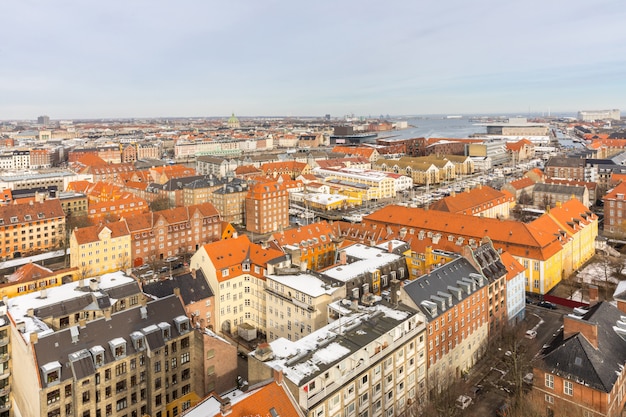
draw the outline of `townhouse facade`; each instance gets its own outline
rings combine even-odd
[[[215,205],[217,211],[221,214],[223,221],[233,224],[244,224],[244,216],[245,202],[250,188],[247,182],[237,179],[233,180],[212,192],[208,199]]]
[[[606,233],[616,237],[621,237],[626,235],[626,229],[625,225],[626,219],[626,182],[622,182],[611,190],[603,197],[604,205],[604,228]]]
[[[286,386],[302,411],[309,417],[341,414],[346,415],[397,416],[410,407],[422,408],[426,403],[426,337],[423,317],[418,311],[402,305],[391,306],[382,303],[374,306],[360,308],[348,315],[297,341],[279,339],[267,344],[262,344],[249,356],[249,378],[251,383],[264,380],[275,374]]]
[[[367,199],[373,199],[392,198],[396,196],[396,179],[389,176],[384,173],[372,170],[365,170],[353,168],[343,168],[339,169],[331,168],[314,168],[313,174],[322,178],[326,183],[333,184],[337,183],[342,184],[353,184],[357,187],[364,186],[367,190]],[[399,181],[401,184],[405,181]]]
[[[11,343],[12,335],[9,317],[7,315],[7,309],[5,304],[0,307],[0,417],[11,417],[15,415],[15,411],[11,408],[13,404],[13,395],[12,379],[13,367]]]

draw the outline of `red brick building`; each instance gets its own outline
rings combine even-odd
[[[246,230],[256,233],[267,233],[274,232],[289,226],[289,201],[288,192],[286,186],[277,182],[265,182],[256,184],[251,187],[245,202],[245,210]]]

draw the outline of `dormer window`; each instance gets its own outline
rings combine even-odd
[[[32,219],[31,215],[25,215],[24,217],[26,221],[31,221]]]
[[[111,354],[113,355],[116,360],[122,358],[126,356],[126,340],[122,338],[116,338],[108,342],[111,350]]]
[[[140,351],[145,349],[145,337],[143,333],[139,332],[132,332],[130,336],[135,350]]]
[[[174,322],[176,326],[179,333],[182,334],[189,332],[190,328],[189,318],[185,316],[179,316],[174,319]]]
[[[91,348],[90,351],[96,368],[100,367],[104,365],[104,355],[105,349],[101,346],[98,345]]]
[[[10,219],[11,223],[16,223],[18,222],[18,218],[16,216],[12,216]]]
[[[42,219],[46,217],[45,216],[44,213],[38,213],[38,219]]]
[[[162,322],[158,324],[158,326],[161,330],[163,339],[166,341],[170,339],[171,339],[171,328],[170,324],[165,322]]]
[[[250,263],[246,263],[248,262],[242,264],[242,270],[245,271],[250,271]]]
[[[57,361],[53,361],[55,362],[50,362],[42,366],[41,369],[44,377],[44,381],[45,381],[48,387],[56,385],[60,382],[60,377],[62,365]]]

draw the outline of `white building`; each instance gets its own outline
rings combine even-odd
[[[610,110],[584,110],[578,112],[578,119],[582,121],[609,120],[620,120],[621,118],[620,109],[612,109]]]

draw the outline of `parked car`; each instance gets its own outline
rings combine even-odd
[[[172,266],[172,269],[178,269],[183,267],[183,263],[181,262],[178,263]]]
[[[159,268],[159,273],[164,273],[169,271],[169,267],[165,266],[161,266],[163,267]]]
[[[544,308],[553,309],[557,309],[557,306],[554,304],[550,302],[546,301],[542,301],[537,304],[537,305]]]
[[[472,398],[468,396],[464,395],[460,395],[456,400],[456,404],[455,402],[456,407],[463,410],[470,406],[472,402]]]
[[[149,268],[149,265],[145,264],[144,264],[140,266],[135,269],[137,271],[141,271],[145,270]]]
[[[525,334],[525,337],[528,339],[532,339],[536,338],[537,334],[538,333],[534,330],[527,330]]]
[[[482,392],[483,388],[483,386],[481,385],[476,385],[471,388],[471,393],[474,398],[475,398]]]
[[[173,262],[179,259],[178,258],[177,256],[170,256],[172,257],[167,257],[165,260],[165,262]]]
[[[147,279],[153,277],[155,273],[154,270],[149,270],[141,275],[140,274],[140,278],[145,279]]]

